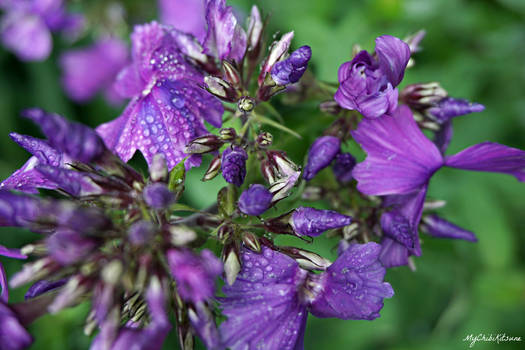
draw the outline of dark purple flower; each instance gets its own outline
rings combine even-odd
[[[128,233],[130,242],[134,245],[142,245],[147,243],[153,236],[155,232],[155,226],[149,221],[141,220],[134,223],[129,229]]]
[[[82,124],[70,121],[56,114],[49,114],[39,109],[29,109],[24,112],[23,116],[38,124],[44,134],[48,139],[49,144],[57,150],[66,154],[72,158],[87,163],[95,161],[106,151],[103,141],[94,130]]]
[[[373,319],[379,316],[379,311],[383,306],[383,299],[391,297],[393,293],[391,286],[383,281],[385,269],[378,260],[380,246],[374,242],[363,245],[351,245],[323,274],[314,274],[300,268],[296,261],[285,255],[262,246],[262,253],[256,253],[244,248],[241,256],[242,262],[242,269],[234,284],[223,288],[226,297],[220,299],[224,315],[229,318],[220,326],[221,335],[225,346],[235,349],[248,348],[262,348],[270,350],[290,350],[303,348],[303,339],[308,311],[319,317],[336,317],[344,319]]]
[[[335,157],[335,161],[332,167],[333,172],[336,178],[340,183],[345,184],[349,183],[353,178],[352,172],[354,168],[357,163],[355,158],[349,153],[340,153]]]
[[[335,100],[344,108],[358,111],[366,117],[371,118],[376,118],[393,112],[397,106],[398,93],[396,87],[402,80],[405,68],[410,58],[410,47],[400,39],[387,35],[376,38],[376,59],[366,51],[361,51],[352,60],[341,65],[338,72],[338,78],[340,85],[335,95]]]
[[[18,319],[16,315],[7,305],[0,301],[0,349],[4,350],[19,350],[24,349],[30,346],[33,340],[29,334]]]
[[[286,85],[298,82],[306,70],[312,53],[310,46],[303,46],[291,53],[290,57],[282,61],[276,63],[271,70],[272,79],[279,85]]]
[[[320,171],[328,166],[340,151],[340,139],[334,136],[323,136],[318,138],[317,138],[311,146],[309,150],[307,163],[303,171],[303,179],[309,181]]]
[[[247,215],[257,216],[262,214],[268,209],[271,204],[273,196],[271,192],[266,189],[263,185],[257,184],[253,184],[246,190],[240,195],[238,203],[239,209],[241,212]]]
[[[229,183],[239,186],[243,184],[246,173],[246,162],[248,158],[246,151],[242,148],[238,146],[234,146],[232,147],[227,147],[222,154],[221,168],[222,174],[225,180]]]
[[[150,166],[155,155],[160,153],[164,154],[169,170],[185,158],[184,148],[192,139],[208,133],[204,125],[204,120],[216,127],[221,127],[223,107],[219,100],[197,85],[203,81],[203,76],[186,58],[177,41],[173,31],[156,23],[152,23],[136,27],[132,35],[132,63],[121,72],[117,78],[116,87],[121,95],[132,99],[120,117],[108,123],[103,124],[96,129],[109,148],[115,152],[122,160],[128,161],[138,149],[143,155]],[[189,157],[186,163],[187,168],[200,164],[200,156]]]
[[[63,286],[67,281],[67,279],[61,279],[53,281],[45,280],[41,280],[33,284],[28,290],[25,295],[25,300],[32,299],[37,297],[50,291],[54,290]]]
[[[187,250],[177,250],[173,249],[167,252],[167,257],[171,272],[177,284],[177,291],[184,300],[198,303],[209,299],[213,297],[215,286],[215,280],[223,271],[222,263],[215,256],[211,251],[204,249],[198,256]]]
[[[433,214],[432,215],[428,215],[423,218],[421,227],[424,232],[434,237],[441,238],[460,239],[469,241],[473,242],[477,242],[477,239],[474,233],[457,226],[442,218],[437,215]]]
[[[63,72],[62,79],[62,83],[67,94],[74,100],[80,102],[84,102],[89,100],[95,96],[98,92],[103,91],[107,100],[112,103],[118,103],[122,100],[113,87],[114,80],[119,72],[128,62],[128,50],[126,44],[119,39],[111,38],[105,38],[88,47],[68,51],[60,57],[60,64]]]
[[[482,111],[486,108],[482,105],[477,103],[472,103],[464,99],[457,99],[448,97],[441,100],[434,106],[428,109],[426,111],[440,123],[444,123],[455,117]]]
[[[161,183],[155,183],[147,185],[144,189],[143,195],[145,202],[151,207],[155,209],[164,209],[175,202],[175,194],[169,190],[165,184]]]
[[[204,39],[206,34],[206,23],[205,12],[206,0],[158,0],[159,12],[161,22],[164,24],[170,25],[183,32],[191,34],[197,38],[201,43]]]
[[[246,45],[247,39],[246,34],[238,22],[233,12],[233,8],[226,5],[226,0],[209,0],[207,4],[206,13],[207,32],[203,43],[204,53],[211,55],[220,60],[228,59],[240,62],[244,56],[246,49]]]
[[[349,225],[352,221],[351,217],[329,210],[322,210],[306,207],[299,207],[293,212],[290,224],[292,225],[295,233],[301,236],[305,235],[308,236],[317,236],[328,230],[343,227]]]
[[[62,31],[71,33],[77,30],[83,25],[81,16],[67,14],[64,7],[63,0],[36,0],[26,1],[18,0],[7,2],[3,7],[6,13],[2,18],[0,22],[2,43],[7,48],[12,51],[21,59],[27,61],[38,61],[45,60],[50,54],[52,47],[52,41],[51,32]]]

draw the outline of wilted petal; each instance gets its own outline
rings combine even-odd
[[[516,177],[521,182],[525,182],[525,151],[495,143],[489,142],[484,142],[470,147],[452,156],[446,158],[445,162],[446,166],[467,170],[493,172],[505,173]]]
[[[474,233],[457,226],[446,220],[442,218],[437,215],[433,214],[434,215],[428,215],[423,218],[422,228],[424,232],[434,237],[440,238],[461,239],[473,242],[477,242],[477,239]]]
[[[443,159],[437,147],[421,132],[416,123],[409,108],[401,105],[393,116],[386,115],[380,118],[374,119],[365,118],[360,123],[357,129],[352,132],[353,137],[367,153],[367,158],[356,166],[353,171],[354,178],[358,181],[358,190],[365,194],[372,195],[405,194],[414,191],[426,183],[433,173],[443,165]]]
[[[395,37],[387,35],[377,37],[375,51],[379,58],[379,64],[382,70],[386,75],[390,83],[395,87],[400,83],[403,78],[405,69],[410,58],[410,47],[403,41]]]

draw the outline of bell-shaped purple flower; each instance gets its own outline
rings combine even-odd
[[[293,212],[290,223],[295,233],[300,236],[317,236],[328,230],[343,227],[349,225],[352,221],[351,217],[329,210],[322,210],[306,207],[299,207]]]
[[[340,85],[335,95],[335,100],[344,108],[358,111],[366,117],[371,118],[376,118],[393,112],[397,106],[398,92],[395,88],[401,81],[410,57],[410,49],[408,45],[398,38],[386,35],[376,38],[376,51],[377,59],[365,51],[361,51],[352,60],[341,65],[338,72],[338,78]]]
[[[196,255],[190,251],[186,250],[177,250],[173,249],[167,252],[168,262],[173,276],[177,284],[177,291],[184,300],[192,302],[196,304],[200,302],[205,301],[213,297],[215,286],[215,279],[222,273],[223,269],[221,261],[209,250],[205,250],[201,251],[200,255]]]
[[[353,178],[352,172],[357,162],[353,155],[349,153],[340,153],[335,157],[335,161],[332,166],[332,170],[336,178],[340,183],[345,184],[349,183]]]
[[[276,63],[271,70],[272,79],[279,85],[286,85],[298,82],[306,70],[312,53],[310,46],[303,46],[291,53],[290,57],[282,61]]]
[[[29,334],[19,321],[15,313],[7,305],[0,301],[0,349],[11,350],[21,350],[30,346],[33,340]]]
[[[330,165],[333,160],[340,151],[340,139],[334,136],[322,136],[315,140],[315,141],[311,146],[308,155],[307,163],[303,171],[303,179],[309,181],[320,171]]]
[[[226,149],[222,154],[221,168],[222,174],[224,178],[227,182],[235,185],[239,187],[243,184],[246,173],[246,162],[248,158],[246,151],[242,148],[238,146],[234,146]]]
[[[107,38],[101,40],[90,46],[84,48],[67,51],[60,58],[60,64],[63,72],[62,79],[62,83],[66,92],[70,98],[78,102],[85,102],[91,99],[100,91],[104,92],[106,99],[110,102],[115,104],[121,102],[122,98],[117,93],[114,89],[113,84],[119,71],[127,65],[128,61],[128,50],[125,43],[118,39],[112,38]]]
[[[209,0],[207,4],[206,13],[207,32],[203,43],[204,53],[211,55],[220,60],[228,59],[240,62],[244,56],[246,49],[247,37],[245,32],[238,22],[234,14],[232,6],[226,6],[226,0]]]
[[[268,209],[272,202],[273,194],[262,185],[258,184],[253,184],[246,190],[240,195],[238,203],[239,210],[243,213],[247,215],[257,216],[262,214]]]
[[[148,185],[144,188],[143,195],[145,202],[151,207],[155,209],[164,209],[168,207],[175,202],[175,194],[169,190],[165,184],[161,183],[154,183]]]
[[[220,327],[221,335],[225,346],[235,349],[248,348],[262,348],[270,350],[290,350],[303,348],[303,340],[308,312],[320,317],[336,317],[344,319],[373,319],[378,317],[384,298],[390,298],[393,294],[391,286],[383,281],[386,270],[378,260],[380,246],[374,242],[362,245],[352,245],[322,274],[314,274],[300,268],[298,263],[290,257],[263,246],[260,254],[244,248],[241,255],[242,269],[233,285],[224,287],[223,291],[226,297],[220,299],[223,314],[228,318]]]

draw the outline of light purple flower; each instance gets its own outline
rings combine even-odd
[[[329,210],[322,210],[306,207],[300,207],[295,209],[292,215],[290,223],[295,233],[301,236],[317,236],[328,230],[343,227],[349,225],[352,221],[351,217]]]
[[[64,53],[60,59],[60,63],[62,70],[62,83],[67,94],[74,100],[78,102],[84,102],[89,100],[95,96],[98,92],[103,91],[108,101],[115,104],[119,103],[122,99],[114,89],[113,84],[116,77],[122,68],[128,64],[128,50],[126,44],[120,40],[115,38],[106,38],[98,41],[92,45],[84,48],[71,50]]]
[[[18,0],[6,3],[3,7],[6,12],[0,21],[2,43],[7,48],[13,52],[21,59],[27,61],[38,61],[45,60],[50,54],[52,47],[52,41],[51,32],[61,31],[68,32],[75,32],[83,25],[83,21],[80,16],[67,14],[62,0]]]
[[[348,153],[339,153],[335,158],[335,162],[333,163],[332,168],[334,174],[336,178],[340,183],[345,184],[349,183],[353,178],[352,172],[354,167],[357,163],[355,159],[352,154]]]
[[[341,143],[339,138],[332,136],[323,136],[318,138],[317,138],[311,146],[309,150],[307,163],[303,171],[303,179],[309,181],[320,171],[330,165],[330,164],[339,152]]]
[[[187,250],[177,250],[173,249],[167,252],[167,257],[171,272],[177,284],[177,291],[184,300],[196,303],[206,301],[213,297],[215,286],[215,281],[223,270],[222,264],[211,251],[204,249],[198,256]]]
[[[240,195],[238,203],[239,210],[243,213],[247,215],[257,216],[262,214],[268,209],[271,204],[273,196],[271,192],[262,185],[258,184],[253,184],[246,190]]]
[[[4,350],[21,350],[30,346],[33,340],[21,323],[14,312],[5,304],[0,299],[0,349]]]
[[[231,147],[227,147],[222,154],[221,168],[222,174],[224,178],[227,182],[235,185],[239,187],[243,184],[246,173],[246,162],[248,158],[246,151],[242,148],[238,146]]]
[[[151,207],[155,209],[163,209],[167,207],[175,202],[175,194],[169,190],[165,184],[161,183],[154,183],[148,185],[144,188],[143,195],[145,202]]]
[[[435,214],[427,215],[423,217],[422,223],[421,227],[424,232],[434,237],[441,238],[460,239],[469,241],[473,242],[477,242],[477,239],[474,233],[457,226],[450,222],[442,218]]]
[[[206,23],[205,12],[206,0],[158,0],[159,12],[161,22],[164,24],[170,25],[183,32],[191,34],[197,38],[201,43],[204,39],[206,34]]]
[[[196,84],[203,81],[203,76],[185,57],[174,38],[172,30],[168,30],[156,22],[136,27],[132,35],[132,63],[121,72],[117,78],[116,87],[121,95],[132,99],[120,117],[108,123],[103,124],[96,129],[109,148],[115,152],[122,160],[128,161],[138,149],[150,165],[155,154],[161,153],[165,156],[168,167],[172,168],[187,156],[184,152],[184,148],[192,139],[208,133],[204,125],[204,120],[216,127],[221,127],[223,108],[221,102]],[[194,155],[185,162],[188,167],[200,164],[200,157]]]
[[[358,53],[352,60],[341,65],[338,72],[338,78],[340,85],[335,95],[335,100],[344,108],[358,111],[366,117],[371,118],[376,118],[393,112],[397,106],[398,92],[395,88],[402,80],[406,66],[410,57],[410,47],[400,39],[386,35],[376,38],[376,51],[377,59],[364,50]]]
[[[314,274],[300,268],[297,262],[289,257],[263,246],[260,254],[244,249],[241,254],[242,268],[234,284],[223,288],[226,298],[220,298],[223,314],[229,318],[220,326],[221,335],[225,345],[233,349],[247,349],[290,350],[303,348],[303,339],[308,311],[319,317],[336,317],[344,319],[373,319],[379,316],[378,312],[383,306],[383,298],[390,298],[393,294],[391,286],[383,281],[385,269],[378,261],[380,246],[374,242],[363,245],[351,245],[323,274]]]
[[[310,46],[303,46],[291,53],[290,57],[282,61],[277,62],[273,67],[271,71],[272,78],[278,85],[286,85],[298,82],[307,69],[309,60],[310,60],[312,52]]]
[[[206,13],[207,32],[203,43],[204,53],[211,55],[220,60],[228,59],[240,62],[243,58],[246,50],[247,38],[246,34],[238,22],[233,12],[233,8],[226,5],[226,0],[209,0],[207,4]]]

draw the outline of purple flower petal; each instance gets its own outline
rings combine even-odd
[[[6,305],[0,300],[0,349],[11,350],[21,350],[30,346],[33,340],[29,334],[19,321],[15,313]]]
[[[212,350],[221,350],[225,348],[222,346],[219,333],[213,316],[210,311],[205,307],[203,303],[199,303],[199,304],[195,306],[196,312],[190,309],[188,313],[188,317],[191,325],[193,329],[198,336],[203,342],[207,349]]]
[[[439,101],[436,106],[429,108],[427,111],[430,115],[437,119],[438,122],[443,123],[455,117],[482,111],[486,108],[482,105],[477,103],[472,103],[466,100],[462,99],[457,99],[448,97]]]
[[[454,155],[447,157],[445,161],[446,166],[467,170],[493,172],[505,173],[516,177],[521,182],[525,182],[525,151],[495,143],[489,142],[484,142],[470,147]]]
[[[269,73],[278,60],[288,51],[289,47],[294,36],[294,31],[287,33],[283,35],[279,41],[275,42],[271,48],[268,56],[262,66],[260,74],[258,78],[258,84],[261,85],[263,83],[267,73]]]
[[[325,286],[319,297],[314,300],[309,309],[312,314],[318,317],[337,317],[343,319],[364,319],[371,320],[379,317],[379,312],[383,306],[383,299],[392,297],[394,293],[389,283],[383,281],[386,271],[378,259],[381,249],[379,244],[372,242],[365,244],[352,244],[320,277],[321,282]]]
[[[310,46],[303,46],[291,53],[290,57],[282,61],[276,63],[271,70],[272,78],[278,85],[286,85],[298,82],[306,70],[312,53]]]
[[[246,190],[240,195],[238,203],[239,210],[243,213],[247,215],[257,216],[263,214],[269,207],[272,201],[273,196],[271,192],[269,191],[263,186],[259,184],[253,184]]]
[[[410,58],[410,47],[403,41],[395,37],[387,35],[377,37],[375,51],[378,56],[381,69],[386,75],[390,83],[395,87],[400,83],[403,78],[405,69]]]
[[[393,116],[386,115],[380,118],[374,119],[365,118],[360,123],[357,129],[352,132],[353,137],[367,153],[367,158],[356,166],[353,171],[354,178],[358,181],[357,189],[365,194],[372,195],[405,194],[414,191],[426,183],[433,173],[443,165],[443,159],[438,149],[421,131],[414,120],[410,108],[401,105]]]
[[[175,202],[176,198],[174,193],[170,191],[166,185],[162,183],[155,183],[147,185],[144,189],[143,195],[145,202],[151,207],[155,209],[163,209],[168,207]]]
[[[5,270],[1,262],[0,263],[0,303],[5,302],[3,303],[7,303],[9,298],[9,295],[7,278]]]
[[[309,149],[307,164],[306,165],[303,172],[303,179],[309,181],[320,171],[328,166],[339,152],[341,143],[339,138],[332,136],[323,136],[316,139]]]
[[[446,220],[442,218],[437,215],[433,214],[434,215],[428,215],[423,218],[422,228],[424,232],[434,237],[440,238],[461,239],[473,242],[477,242],[477,239],[474,233],[457,226]]]
[[[246,151],[242,148],[238,146],[234,146],[232,147],[227,147],[222,154],[221,169],[223,177],[227,182],[235,185],[239,187],[243,184],[246,173],[246,162],[248,158]]]
[[[349,153],[340,153],[335,157],[335,161],[332,167],[333,172],[336,178],[340,183],[345,184],[349,183],[353,178],[352,172],[354,168],[357,163],[355,158]]]
[[[334,211],[328,210],[322,210],[306,207],[299,207],[292,213],[291,224],[295,233],[299,235],[313,236],[317,236],[328,230],[343,227],[348,225],[352,222],[352,218]]]
[[[59,263],[62,265],[69,265],[80,261],[90,254],[93,249],[97,246],[96,242],[85,235],[66,229],[59,229],[46,240],[46,245],[50,255]]]
[[[453,131],[452,122],[448,121],[441,125],[441,126],[440,130],[435,133],[434,138],[434,142],[439,149],[442,154],[444,155],[451,141],[453,135]]]
[[[3,27],[1,35],[3,45],[8,49],[12,51],[21,59],[25,61],[41,61],[46,59],[50,54],[52,47],[52,41],[51,34],[45,22],[38,16],[30,13],[18,12],[10,12],[2,20],[1,26]]]
[[[385,236],[381,242],[382,249],[379,258],[382,264],[387,268],[399,266],[403,266],[408,264],[409,250],[402,244],[395,240]]]
[[[39,296],[55,289],[62,287],[67,281],[67,279],[62,279],[54,281],[45,280],[41,280],[33,284],[28,290],[25,295],[25,300],[31,299]]]
[[[160,17],[162,23],[170,25],[179,30],[194,35],[199,41],[203,40],[206,34],[205,0],[159,0],[158,2]]]

